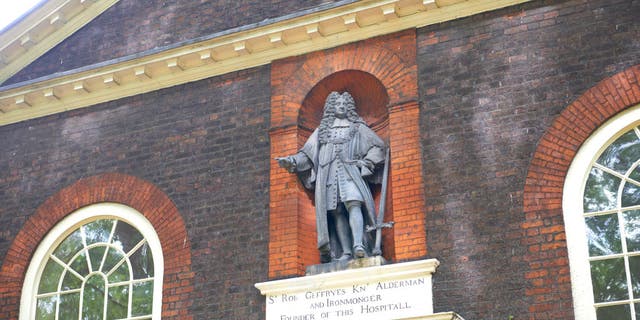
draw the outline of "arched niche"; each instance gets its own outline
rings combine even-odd
[[[302,146],[316,127],[320,124],[326,99],[331,92],[349,92],[355,100],[357,112],[367,124],[371,128],[389,145],[388,127],[389,121],[389,96],[385,87],[381,81],[373,75],[364,71],[351,69],[336,72],[329,75],[317,83],[308,93],[302,101],[297,123],[299,128],[298,145]],[[305,196],[298,196],[299,202],[298,221],[301,221],[302,234],[313,235],[299,245],[303,259],[303,265],[307,266],[319,263],[319,253],[316,246],[315,204],[313,191],[304,189]],[[383,234],[383,256],[389,261],[393,260],[392,240],[393,234],[384,229]],[[385,210],[385,221],[393,220],[392,203],[390,199],[390,188],[388,188]],[[381,184],[370,185],[376,206],[377,213],[379,208],[381,193]]]

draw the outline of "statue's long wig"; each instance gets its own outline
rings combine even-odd
[[[347,119],[354,124],[365,124],[364,120],[357,114],[355,107],[355,102],[352,96],[347,91],[341,94],[334,91],[329,94],[324,105],[323,116],[320,124],[318,128],[319,139],[321,143],[326,143],[329,139],[330,135],[329,131],[336,118],[335,113],[335,109],[336,101],[341,97],[347,101]]]

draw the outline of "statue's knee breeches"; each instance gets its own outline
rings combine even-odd
[[[345,207],[350,213],[352,208],[360,208],[362,207],[362,203],[361,201],[353,200],[352,201],[348,201],[344,202]]]

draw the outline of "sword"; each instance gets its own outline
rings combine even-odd
[[[386,203],[386,196],[388,184],[388,176],[390,157],[390,153],[389,148],[386,148],[386,152],[385,161],[383,172],[383,177],[381,189],[381,195],[378,215],[375,222],[375,226],[367,226],[365,231],[370,232],[374,230],[376,231],[375,247],[372,252],[373,256],[378,256],[382,254],[381,249],[381,238],[382,228],[391,228],[395,222],[391,221],[385,223],[383,222],[384,218],[384,214]]]

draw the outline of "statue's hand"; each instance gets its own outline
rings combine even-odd
[[[278,163],[279,166],[285,169],[290,172],[294,172],[295,170],[295,161],[290,157],[276,157],[275,159]]]
[[[365,159],[366,160],[357,160],[356,166],[357,165],[360,169],[361,175],[362,177],[366,177],[372,175],[373,173],[374,168],[374,164],[370,161]]]

